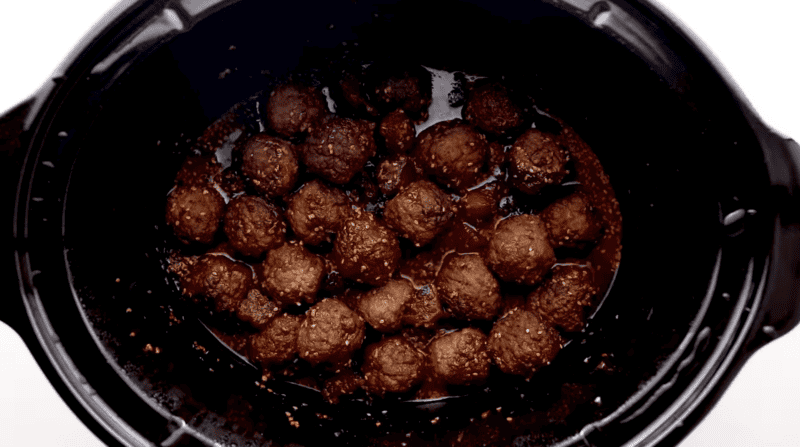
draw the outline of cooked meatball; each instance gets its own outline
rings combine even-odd
[[[245,145],[242,164],[242,171],[249,181],[258,192],[270,197],[276,197],[286,195],[294,186],[298,177],[298,163],[292,145],[287,141],[264,134],[257,134],[250,138]]]
[[[414,143],[415,129],[413,122],[402,109],[398,109],[385,116],[380,123],[379,132],[384,141],[386,147],[390,153],[399,154],[404,154],[410,150]]]
[[[269,251],[265,260],[260,266],[261,287],[271,298],[284,305],[289,304],[299,304],[303,302],[313,303],[321,285],[322,278],[325,272],[324,263],[320,257],[310,252],[300,244],[294,243],[286,243],[279,248]]]
[[[358,300],[357,310],[367,323],[377,330],[383,332],[392,332],[400,329],[402,322],[402,311],[405,305],[412,297],[415,291],[413,285],[405,279],[391,280],[383,286],[368,291]]]
[[[259,197],[242,195],[230,200],[225,215],[223,229],[232,247],[244,256],[255,257],[261,256],[265,251],[273,249],[281,245],[285,238],[285,224],[281,218],[279,209],[274,205]]]
[[[482,332],[474,328],[466,328],[461,330],[450,332],[435,338],[428,348],[430,355],[430,361],[433,368],[434,374],[449,384],[458,385],[467,385],[479,383],[485,380],[489,374],[490,361],[486,346],[487,338]]]
[[[497,135],[504,135],[524,125],[525,121],[523,110],[512,100],[507,89],[502,85],[496,82],[491,82],[479,86],[471,90],[468,95],[462,112],[464,119],[485,132]]]
[[[364,379],[356,374],[350,369],[347,369],[325,381],[322,391],[323,398],[331,404],[335,404],[339,403],[340,397],[344,395],[348,395],[353,393],[359,389],[364,385]]]
[[[400,236],[410,239],[417,246],[423,246],[430,242],[445,229],[454,215],[452,203],[449,196],[431,182],[426,180],[421,180],[411,184],[396,196],[387,202],[384,215],[387,225],[398,232]]]
[[[325,118],[318,129],[311,133],[305,143],[301,148],[302,159],[308,170],[333,183],[340,184],[347,184],[353,176],[363,168],[368,158],[375,154],[376,146],[373,136],[375,124],[367,121],[345,118],[332,115]]]
[[[433,328],[437,321],[445,315],[435,286],[430,283],[416,289],[401,311],[403,324],[416,327]]]
[[[563,341],[558,331],[542,322],[534,313],[521,309],[514,309],[505,315],[495,323],[489,336],[488,347],[489,352],[494,362],[503,372],[523,376],[528,378],[541,367],[549,364],[562,347]]]
[[[330,238],[329,234],[337,232],[350,211],[350,204],[347,196],[340,190],[326,185],[320,181],[315,179],[306,183],[289,198],[286,215],[291,227],[299,238],[305,243],[311,245],[317,245]]]
[[[354,312],[339,300],[327,298],[316,304],[307,311],[305,320],[300,328],[298,336],[298,345],[300,357],[315,365],[323,362],[342,363],[350,359],[353,352],[361,347],[365,333],[364,321]]]
[[[236,311],[239,305],[246,295],[253,287],[253,273],[248,265],[234,261],[222,255],[207,255],[199,256],[196,262],[189,266],[186,275],[182,277],[180,282],[184,294],[190,298],[200,296],[213,300],[218,311]]]
[[[591,242],[598,238],[601,227],[598,219],[594,214],[592,207],[584,194],[576,193],[551,203],[540,215],[543,220],[548,231],[550,244],[556,247],[574,247],[586,242]]]
[[[433,175],[444,185],[450,187],[469,186],[474,181],[486,158],[488,146],[485,136],[477,131],[470,125],[459,119],[454,119],[437,123],[422,131],[418,137],[415,145],[414,154],[424,170]]]
[[[290,83],[278,86],[271,92],[265,108],[266,121],[269,128],[281,135],[288,138],[303,132],[313,130],[326,113],[326,100],[321,93],[310,87]]]
[[[166,215],[166,222],[172,229],[177,238],[186,244],[197,242],[204,244],[209,244],[213,241],[223,216],[225,204],[223,197],[211,186],[192,186],[177,186],[167,198]]]
[[[507,218],[500,222],[492,236],[487,250],[486,263],[499,278],[505,281],[531,285],[536,284],[553,265],[556,259],[552,248],[547,240],[547,232],[544,224],[539,217],[528,214],[523,214]]]
[[[200,156],[190,156],[186,158],[176,176],[175,180],[177,185],[194,185],[202,187],[207,186],[222,173],[222,167],[219,163],[214,155],[202,155]]]
[[[267,327],[268,323],[277,315],[280,309],[277,304],[271,301],[257,290],[253,289],[248,292],[247,296],[239,305],[237,312],[238,317],[244,321],[259,329],[263,329]]]
[[[405,68],[401,68],[380,64],[374,64],[370,67],[369,75],[376,83],[373,90],[378,107],[384,110],[393,110],[399,108],[403,109],[411,118],[420,123],[428,119],[428,111],[432,98],[432,81],[430,72],[419,66]]]
[[[569,159],[569,155],[556,141],[554,136],[536,129],[529,129],[516,140],[509,155],[509,171],[511,183],[521,191],[527,194],[537,194],[544,186],[558,184],[567,174],[566,165]]]
[[[425,367],[425,356],[402,336],[398,335],[367,346],[363,367],[365,383],[365,389],[371,393],[382,395],[388,392],[393,393],[406,392],[422,381]]]
[[[264,331],[250,338],[250,359],[265,366],[282,363],[292,359],[298,351],[298,335],[301,325],[302,318],[298,316],[283,313],[271,320]]]
[[[442,299],[452,314],[457,318],[471,320],[491,320],[497,315],[501,300],[498,282],[484,264],[481,256],[474,254],[465,254],[463,255],[449,256],[442,267],[434,283]]]
[[[380,163],[376,177],[380,189],[385,195],[390,196],[404,188],[413,181],[416,174],[412,161],[408,156],[401,155],[396,157],[390,158],[385,160]]]
[[[334,242],[333,259],[339,271],[345,278],[349,278],[359,282],[377,286],[385,284],[397,268],[401,253],[398,240],[395,234],[376,219],[371,213],[359,209],[354,212],[352,217],[345,221]]]
[[[577,265],[558,265],[552,268],[552,276],[529,295],[527,308],[538,315],[545,322],[569,332],[580,331],[584,325],[584,307],[592,305],[592,298],[596,292],[593,286],[591,272],[589,268]]]
[[[498,187],[494,186],[490,186],[481,188],[470,190],[462,196],[459,202],[459,215],[465,221],[471,224],[476,224],[480,222],[489,220],[498,213]]]

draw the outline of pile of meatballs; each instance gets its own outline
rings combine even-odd
[[[236,107],[208,128],[180,169],[166,201],[166,221],[179,243],[170,260],[170,271],[177,275],[183,296],[212,304],[215,312],[238,317],[249,330],[232,338],[232,347],[263,367],[264,376],[291,375],[292,364],[303,363],[318,375],[291,379],[319,389],[330,403],[363,389],[371,397],[399,393],[412,398],[446,397],[455,387],[485,383],[491,372],[528,378],[552,362],[564,343],[564,334],[584,328],[586,312],[599,292],[590,263],[557,257],[557,253],[587,253],[608,230],[588,195],[577,188],[547,204],[538,213],[506,212],[504,203],[532,198],[561,185],[574,168],[569,140],[535,127],[527,106],[500,82],[482,78],[466,85],[460,118],[431,123],[431,76],[421,67],[398,71],[367,83],[350,73],[334,86],[342,113],[332,113],[320,88],[289,81],[275,87],[259,111],[262,131],[249,133],[236,123]],[[223,167],[215,153],[235,133],[231,166]]]

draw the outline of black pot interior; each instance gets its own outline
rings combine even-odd
[[[33,184],[29,230],[42,237],[36,284],[57,330],[80,372],[120,417],[154,443],[195,442],[204,436],[221,442],[284,445],[366,444],[369,439],[412,443],[468,443],[549,445],[576,435],[585,425],[609,417],[664,368],[693,329],[699,312],[713,334],[724,327],[739,293],[749,258],[765,254],[762,237],[743,240],[751,229],[722,223],[728,213],[757,208],[757,197],[768,185],[762,154],[737,103],[695,51],[674,32],[662,34],[686,71],[664,80],[641,58],[604,32],[565,11],[541,2],[474,4],[452,2],[435,8],[421,1],[390,4],[280,2],[269,5],[245,1],[223,8],[155,45],[141,45],[132,57],[111,61],[73,86],[60,104],[39,158],[56,167],[39,164]],[[323,86],[334,81],[341,63],[387,60],[504,78],[534,96],[538,106],[567,121],[597,153],[615,189],[623,215],[623,259],[612,289],[584,332],[577,335],[552,365],[527,382],[514,380],[499,382],[432,412],[395,401],[327,405],[316,392],[269,382],[259,387],[260,375],[220,349],[198,350],[195,345],[215,346],[196,322],[198,311],[184,303],[163,269],[166,250],[175,244],[164,224],[164,203],[178,167],[201,131],[234,104],[245,100],[255,127],[259,101],[291,71]],[[712,336],[681,369],[681,377],[695,375]],[[184,437],[168,436],[177,422],[176,415],[188,424]],[[566,419],[553,417],[558,406],[568,408]],[[621,442],[623,435],[608,431],[601,435]],[[43,222],[35,216],[50,212],[55,218]],[[76,306],[64,293],[74,293],[81,306]],[[291,426],[285,412],[301,425]],[[178,19],[193,23],[179,10]]]

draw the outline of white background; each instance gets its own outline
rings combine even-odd
[[[723,64],[767,123],[787,135],[800,139],[800,29],[797,23],[800,12],[800,2],[789,0],[663,0],[662,4],[689,27],[711,50]],[[795,430],[800,420],[800,330],[796,330],[761,350],[749,361],[715,408],[680,446],[685,447],[786,447],[800,445]],[[84,34],[114,4],[114,0],[31,0],[4,3],[0,8],[0,111],[6,110],[27,97],[37,89]],[[60,399],[41,373],[19,337],[8,326],[0,324],[0,444],[12,446],[101,446],[100,441],[80,423]]]

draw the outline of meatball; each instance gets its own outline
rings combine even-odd
[[[411,118],[420,123],[428,119],[428,109],[432,100],[432,81],[431,74],[421,66],[409,67],[399,67],[380,64],[372,64],[368,74],[375,82],[373,90],[378,107],[384,110],[393,110],[399,108],[403,109]]]
[[[505,315],[495,323],[489,336],[488,347],[489,352],[494,362],[503,372],[530,378],[533,373],[541,367],[549,364],[562,347],[563,341],[558,331],[542,322],[534,313],[521,309],[514,309]]]
[[[340,190],[330,187],[315,179],[305,184],[289,198],[286,215],[291,227],[299,238],[305,243],[311,245],[317,245],[326,240],[330,240],[329,233],[335,233],[349,214],[350,210],[350,204],[347,196]]]
[[[384,216],[389,227],[397,231],[401,236],[411,240],[418,247],[428,244],[447,227],[454,214],[451,198],[431,182],[424,179],[411,184],[388,202],[385,209]]]
[[[280,309],[277,304],[271,301],[257,290],[253,289],[248,292],[247,296],[239,305],[237,312],[238,317],[242,320],[259,329],[265,329],[270,321],[276,316]]]
[[[365,333],[365,325],[362,319],[342,302],[336,299],[329,298],[323,300],[312,307],[306,312],[306,317],[300,328],[298,336],[298,345],[300,357],[314,365],[324,362],[341,363],[346,362],[351,356],[353,352],[361,347]]]
[[[245,256],[258,257],[268,250],[274,249],[283,243],[285,236],[285,225],[279,214],[279,208],[259,197],[242,195],[230,200],[225,215],[223,229],[232,247],[238,252]]]
[[[248,292],[253,288],[253,273],[248,265],[234,261],[225,256],[208,254],[199,257],[196,262],[189,266],[187,273],[181,279],[183,294],[191,298],[201,296],[213,300],[218,311],[235,311]]]
[[[364,371],[365,387],[371,393],[382,395],[388,392],[393,393],[405,392],[422,382],[425,364],[425,356],[402,336],[398,335],[368,346],[366,350],[364,362],[362,369]]]
[[[445,315],[435,286],[431,284],[428,284],[416,289],[409,300],[404,305],[402,311],[402,324],[416,327],[433,328],[437,321]]]
[[[378,221],[371,213],[359,209],[354,212],[352,217],[345,221],[334,242],[333,259],[343,277],[360,282],[376,286],[385,284],[397,268],[401,253],[399,243],[395,234]]]
[[[257,134],[250,138],[245,145],[243,156],[242,171],[256,190],[260,193],[270,197],[276,197],[286,195],[294,186],[298,177],[298,162],[291,143],[265,134]]]
[[[413,181],[416,174],[414,166],[411,160],[407,156],[401,155],[396,157],[387,159],[380,163],[376,177],[380,189],[385,195],[390,196],[404,188]]]
[[[497,315],[501,302],[501,296],[499,292],[499,284],[492,274],[484,264],[481,256],[474,254],[463,254],[449,257],[442,267],[434,283],[450,312],[457,318],[471,320],[491,320]]]
[[[473,224],[489,220],[497,214],[498,210],[498,187],[493,186],[470,190],[464,194],[459,202],[459,215],[467,222]]]
[[[379,133],[384,140],[384,144],[390,153],[399,154],[405,154],[413,146],[415,134],[415,128],[413,122],[402,109],[398,109],[385,116],[380,122]]]
[[[430,361],[435,375],[447,383],[455,385],[467,385],[479,383],[485,380],[489,374],[490,361],[486,346],[487,338],[482,332],[474,328],[466,328],[436,337],[431,343],[428,348],[430,355]]]
[[[375,329],[382,332],[392,332],[400,329],[402,322],[402,311],[405,305],[412,297],[415,291],[412,284],[404,279],[399,280],[391,280],[383,286],[369,291],[362,296],[357,305],[357,310],[364,319],[368,323]]]
[[[459,119],[455,119],[437,123],[422,131],[417,139],[414,151],[415,156],[424,170],[433,175],[444,185],[450,187],[469,186],[476,178],[479,171],[484,163],[488,149],[488,144],[484,135],[478,132],[470,125]]]
[[[551,203],[540,215],[543,220],[548,231],[550,244],[556,246],[573,247],[596,240],[599,235],[601,227],[592,207],[584,194],[576,193]]]
[[[250,359],[265,366],[282,363],[292,359],[298,351],[298,335],[301,325],[302,318],[298,316],[283,313],[271,320],[264,331],[250,338]]]
[[[361,171],[369,157],[375,154],[376,146],[373,136],[375,124],[367,121],[345,118],[331,115],[325,118],[318,129],[311,133],[301,150],[303,162],[310,171],[333,183],[340,184],[347,184],[357,172]]]
[[[511,183],[524,193],[533,195],[538,193],[542,188],[548,185],[558,184],[568,173],[566,166],[570,156],[556,141],[555,136],[535,129],[529,129],[516,140],[509,155],[509,171]]]
[[[580,331],[584,325],[584,307],[591,305],[596,291],[592,283],[592,276],[589,268],[577,265],[558,265],[552,268],[552,276],[528,296],[527,308],[538,315],[545,322],[551,325],[562,328],[565,332],[573,332]]]
[[[536,284],[553,265],[556,261],[553,249],[547,240],[547,233],[544,223],[539,217],[528,214],[523,214],[507,218],[500,222],[490,239],[486,257],[486,263],[499,278],[505,281],[531,285]]]
[[[291,83],[278,86],[271,92],[265,108],[267,125],[278,134],[288,138],[303,132],[313,130],[326,113],[326,100],[321,93],[310,87]]]
[[[172,229],[177,238],[186,244],[197,242],[204,244],[210,244],[213,240],[222,220],[225,204],[223,197],[211,186],[192,186],[177,186],[168,197],[166,209],[166,222]]]
[[[511,98],[507,89],[499,83],[493,82],[484,84],[473,89],[468,94],[463,110],[463,117],[471,124],[485,132],[502,136],[524,125],[525,123],[523,110]]]
[[[331,404],[335,404],[339,403],[340,397],[344,395],[352,394],[364,385],[364,379],[356,374],[350,369],[347,369],[325,381],[322,391],[323,398]]]
[[[310,303],[314,301],[319,290],[325,272],[324,263],[322,259],[309,251],[301,245],[296,243],[286,243],[279,248],[269,251],[265,260],[260,266],[261,282],[261,287],[272,298],[283,305],[290,304],[299,304],[304,301]]]
[[[201,156],[191,156],[186,158],[176,176],[175,181],[177,185],[194,185],[202,187],[207,186],[218,177],[222,174],[222,167],[219,163],[214,155],[203,155]]]

